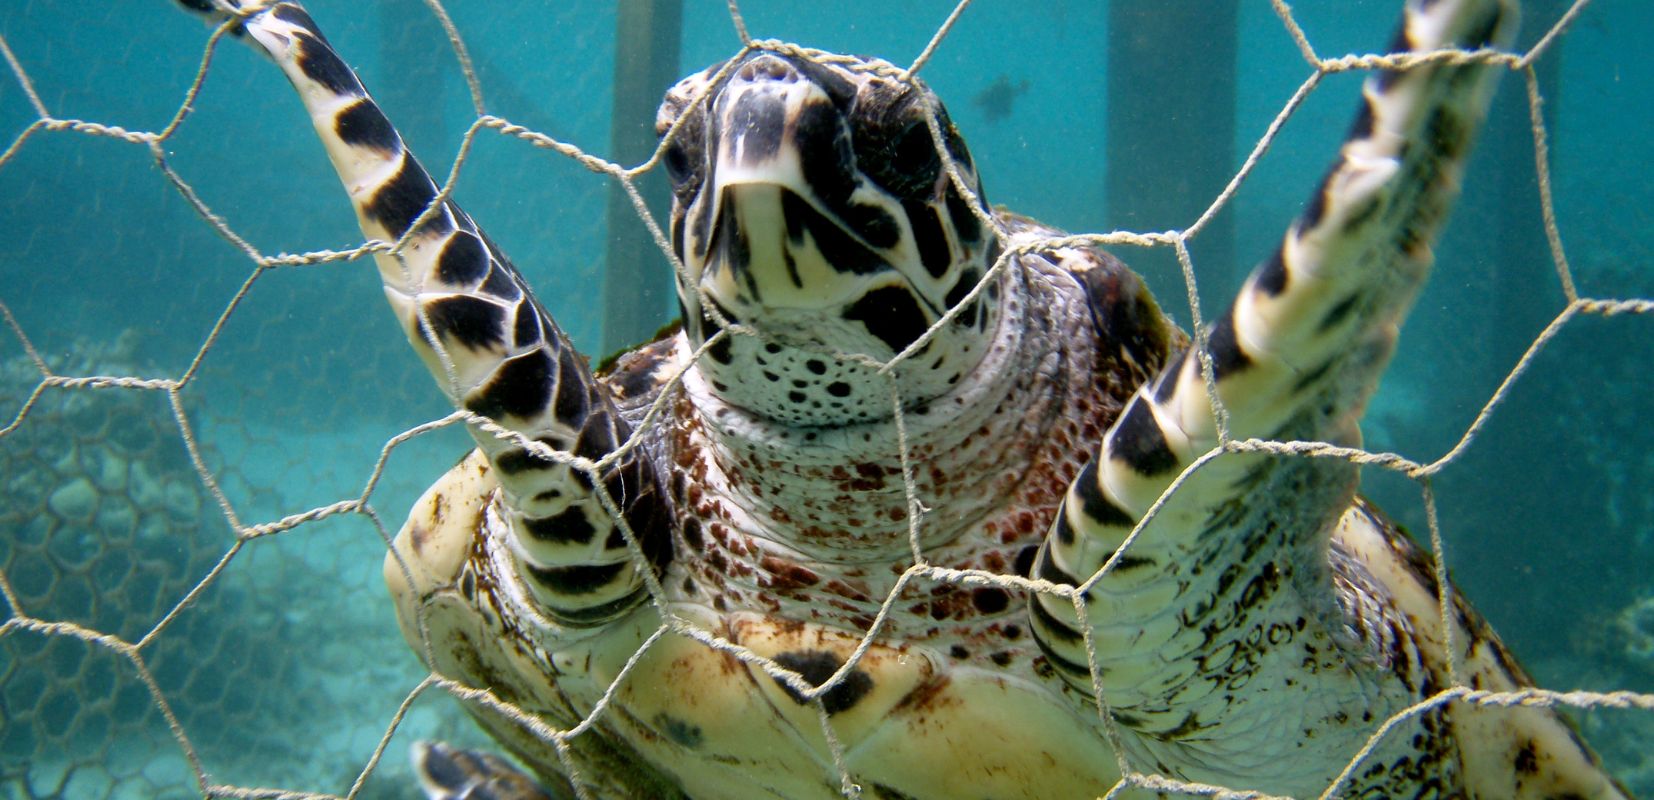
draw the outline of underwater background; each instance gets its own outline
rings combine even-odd
[[[346,794],[424,671],[402,640],[380,578],[385,545],[418,494],[471,447],[456,427],[417,436],[390,449],[363,513],[336,513],[261,536],[234,532],[360,497],[393,436],[451,411],[399,333],[366,259],[263,270],[202,218],[144,145],[72,131],[35,130],[0,163],[0,300],[16,322],[0,329],[0,570],[29,618],[71,622],[138,644],[158,691],[213,784]],[[1212,45],[1218,26],[1193,29],[1142,64],[1110,65],[1110,45],[1136,35],[1104,2],[981,2],[970,6],[920,75],[947,103],[981,170],[989,200],[1075,232],[1187,228],[1222,187],[1312,70],[1266,1],[1246,0],[1233,13],[1232,45]],[[1540,353],[1466,452],[1433,481],[1447,560],[1462,587],[1545,688],[1654,691],[1654,319],[1578,316]],[[1536,336],[1567,304],[1543,230],[1523,81],[1508,74],[1426,288],[1364,427],[1368,448],[1429,462],[1451,450]],[[1604,0],[1590,5],[1540,63],[1556,221],[1581,297],[1654,297],[1653,60],[1654,4]],[[0,798],[199,797],[191,762],[133,663],[109,647],[12,625],[0,635]],[[284,78],[245,46],[222,42],[191,115],[159,151],[206,208],[262,255],[348,249],[362,242],[345,197]],[[583,352],[605,356],[604,319],[623,314],[648,331],[674,316],[668,261],[649,251],[635,302],[605,308],[601,286],[610,241],[644,231],[635,218],[609,229],[609,181],[563,156],[485,129],[470,148],[454,196],[512,258]],[[0,33],[51,116],[146,132],[167,127],[198,70],[209,29],[165,2],[10,0],[0,5]],[[653,117],[613,120],[615,62],[659,44],[647,31],[621,30],[609,4],[451,0],[446,5],[476,64],[488,112],[607,157],[613,125],[649,125]],[[476,113],[444,31],[421,0],[311,0],[306,5],[434,174],[446,174]],[[1209,230],[1190,243],[1204,314],[1218,312],[1252,264],[1269,254],[1329,162],[1356,106],[1359,74],[1322,80]],[[952,2],[743,3],[751,35],[910,63],[953,8]],[[437,690],[420,694],[361,791],[364,798],[416,797],[404,757],[415,738],[486,744],[451,700]],[[1389,41],[1399,3],[1303,0],[1292,11],[1321,57],[1381,51]],[[1599,709],[1578,715],[1587,737],[1634,791],[1654,795],[1654,712]],[[1229,87],[1233,134],[1202,138],[1212,108],[1149,107],[1150,117],[1110,121],[1109,86],[1138,85],[1151,100],[1161,79],[1195,74]],[[684,0],[676,76],[734,55],[741,47],[724,1]],[[1169,250],[1116,249],[1186,326],[1191,313]],[[1368,467],[1364,487],[1423,540],[1429,531],[1418,484]],[[1112,152],[1141,185],[1111,175],[1110,125],[1156,126],[1211,149]],[[188,379],[182,389],[45,387],[17,329],[56,375]],[[0,68],[0,149],[40,118],[18,79]],[[1537,40],[1568,4],[1528,2],[1523,44]],[[1133,203],[1168,187],[1199,201],[1172,216]],[[1227,165],[1191,175],[1188,164]]]

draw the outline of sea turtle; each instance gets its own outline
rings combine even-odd
[[[478,446],[419,499],[384,566],[405,636],[434,672],[488,693],[468,706],[480,723],[545,782],[543,791],[507,776],[504,762],[435,746],[417,750],[431,796],[814,798],[1090,797],[1110,790],[1126,770],[1286,796],[1336,791],[1366,797],[1625,797],[1564,719],[1549,709],[1447,704],[1404,716],[1347,775],[1339,775],[1385,721],[1457,681],[1486,690],[1518,689],[1530,682],[1485,623],[1437,574],[1431,558],[1357,493],[1350,461],[1237,452],[1200,463],[1126,547],[1125,541],[1179,476],[1227,435],[1356,445],[1358,416],[1389,356],[1400,320],[1423,279],[1497,67],[1438,63],[1372,74],[1348,141],[1276,252],[1257,269],[1193,351],[1130,270],[1101,249],[1004,210],[989,212],[966,145],[932,92],[884,61],[761,43],[672,87],[656,120],[675,197],[669,227],[684,324],[594,374],[497,247],[431,179],[308,14],[294,3],[181,0],[220,19],[270,56],[295,85],[370,237],[399,245],[375,256],[392,310],[442,390],[465,411]],[[1517,13],[1509,0],[1411,0],[1394,50],[1497,47],[1509,43]]]

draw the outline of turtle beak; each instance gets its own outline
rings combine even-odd
[[[798,190],[807,190],[802,169],[802,154],[797,146],[796,129],[804,109],[821,104],[831,107],[831,101],[820,87],[804,79],[798,69],[787,59],[771,53],[757,53],[737,68],[719,96],[714,110],[717,128],[716,184],[720,189],[751,184],[785,186]]]
[[[818,309],[835,307],[863,289],[862,276],[891,269],[887,257],[837,214],[822,196],[851,195],[858,182],[845,113],[805,67],[775,53],[757,53],[735,69],[712,106],[713,165],[704,201],[715,204],[708,212],[712,221],[700,283],[727,308]]]

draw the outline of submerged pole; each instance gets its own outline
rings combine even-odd
[[[621,0],[618,5],[611,137],[609,158],[625,166],[634,166],[646,160],[655,149],[654,121],[656,109],[666,89],[678,78],[682,21],[682,0]],[[666,261],[619,182],[611,182],[607,205],[608,247],[604,275],[601,344],[603,355],[611,354],[647,340],[665,320],[672,295],[669,271],[662,268]],[[666,227],[669,194],[663,170],[656,169],[638,181],[639,189],[659,223]]]
[[[421,0],[390,0],[381,10],[385,22],[378,27],[380,56],[387,79],[372,87],[376,98],[396,122],[398,131],[413,148],[427,159],[440,162],[435,155],[452,153],[457,140],[444,129],[442,100],[451,73],[455,72],[453,58],[442,58],[449,50],[445,33],[437,20]],[[447,165],[432,165],[442,172]]]
[[[1154,231],[1191,226],[1227,183],[1236,167],[1234,155],[1238,0],[1114,0],[1109,4],[1107,72],[1106,182],[1107,224],[1123,230]],[[1222,214],[1192,240],[1197,256],[1216,257],[1218,266],[1233,265],[1233,214]]]
[[[1492,191],[1476,199],[1493,222],[1482,229],[1493,235],[1490,284],[1496,292],[1494,334],[1506,337],[1489,380],[1502,379],[1510,355],[1521,352],[1557,312],[1563,302],[1556,273],[1542,221],[1540,196],[1526,83],[1518,73],[1503,79],[1481,145],[1496,163]],[[1532,64],[1543,101],[1542,118],[1551,153],[1557,152],[1558,136],[1555,112],[1560,102],[1560,69],[1566,37],[1560,37]],[[1522,9],[1529,22],[1519,41],[1520,50],[1532,47],[1545,32],[1550,22],[1561,17],[1571,3],[1564,0],[1529,0]],[[1545,302],[1534,302],[1535,290],[1542,286]]]

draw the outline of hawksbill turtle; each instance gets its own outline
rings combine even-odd
[[[886,62],[761,43],[670,88],[656,122],[675,197],[669,225],[683,325],[594,373],[480,226],[433,182],[313,19],[295,2],[180,0],[245,36],[290,78],[348,192],[366,237],[399,243],[375,256],[388,301],[415,350],[469,423],[478,446],[419,499],[384,566],[405,638],[433,671],[492,696],[469,706],[479,723],[545,783],[537,789],[500,760],[432,745],[415,751],[430,796],[1084,798],[1110,791],[1127,770],[1281,795],[1544,798],[1627,797],[1563,717],[1548,709],[1449,704],[1401,713],[1456,681],[1496,691],[1531,685],[1505,647],[1406,534],[1357,494],[1357,467],[1343,459],[1235,453],[1204,460],[1224,428],[1231,437],[1359,444],[1358,421],[1421,282],[1498,68],[1440,63],[1374,73],[1336,161],[1280,243],[1193,348],[1129,269],[1103,250],[1005,210],[989,211],[967,146],[932,92]],[[1506,46],[1516,25],[1512,0],[1410,0],[1394,51]],[[1351,770],[1345,766],[1390,718],[1396,723]]]

